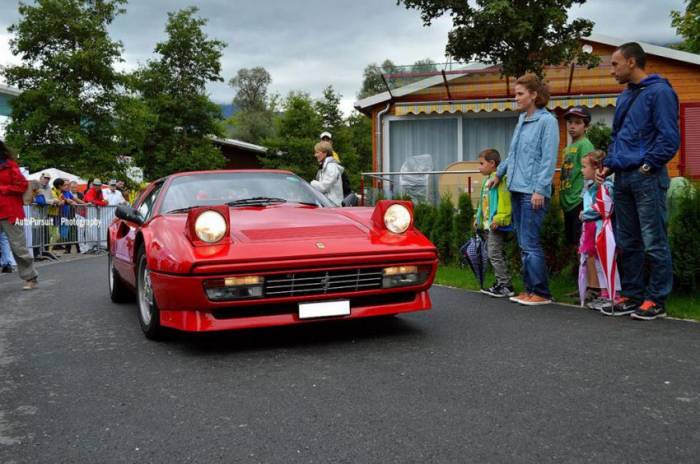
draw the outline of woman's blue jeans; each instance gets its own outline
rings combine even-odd
[[[522,268],[522,274],[526,292],[535,294],[542,297],[550,298],[551,294],[548,286],[547,267],[544,252],[540,240],[540,235],[544,219],[550,200],[546,197],[543,207],[539,209],[533,209],[531,202],[532,195],[515,192],[511,192],[512,208],[512,219],[521,252]]]

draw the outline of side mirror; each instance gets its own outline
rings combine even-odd
[[[134,208],[128,205],[120,205],[116,207],[115,216],[123,220],[134,223],[138,225],[142,225],[144,221],[139,212]]]

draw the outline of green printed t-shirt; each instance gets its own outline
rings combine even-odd
[[[563,151],[563,159],[561,167],[560,184],[560,204],[563,210],[567,212],[578,206],[582,201],[582,193],[584,182],[582,172],[582,158],[595,149],[593,145],[586,136],[582,139],[565,147]]]

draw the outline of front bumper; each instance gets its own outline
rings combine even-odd
[[[350,300],[351,315],[326,318],[322,319],[351,319],[426,310],[432,308],[428,290],[433,281],[437,263],[433,261],[423,263],[432,265],[432,271],[425,282],[415,286],[299,296],[255,299],[236,301],[213,301],[208,299],[204,290],[204,281],[228,275],[175,275],[155,272],[151,272],[151,279],[155,298],[160,310],[161,325],[179,330],[197,332],[289,325],[315,321],[320,319],[299,319],[298,304],[319,301]]]

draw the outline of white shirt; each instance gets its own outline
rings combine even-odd
[[[103,197],[107,202],[109,206],[115,206],[120,204],[127,203],[126,202],[122,194],[119,190],[111,191],[111,189],[106,189],[102,191]]]

